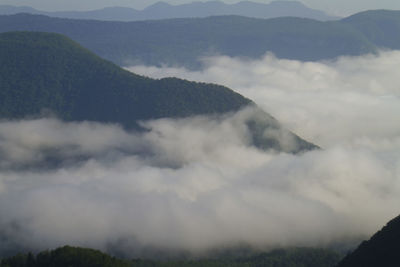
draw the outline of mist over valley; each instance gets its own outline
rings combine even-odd
[[[50,262],[75,266],[93,266],[88,262],[99,258],[104,266],[247,266],[293,266],[366,266],[370,254],[385,266],[396,266],[396,257],[392,257],[398,238],[398,218],[394,219],[381,232],[372,235],[399,214],[400,189],[400,90],[397,84],[400,55],[397,35],[399,16],[397,11],[373,11],[353,15],[340,21],[323,22],[300,18],[280,18],[268,20],[232,16],[135,22],[108,22],[54,18],[27,14],[0,16],[0,122],[0,260],[0,266],[50,266]],[[94,250],[98,250],[125,259],[120,261]],[[255,48],[258,37],[266,41]],[[387,246],[390,256],[378,249]],[[180,38],[192,30],[192,35]],[[370,241],[359,243],[373,235]]]

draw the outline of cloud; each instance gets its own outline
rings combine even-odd
[[[164,119],[141,122],[147,130],[139,133],[127,131],[117,125],[86,122],[62,122],[54,118],[0,122],[0,255],[8,252],[12,246],[17,249],[40,250],[68,244],[102,249],[107,251],[123,253],[128,257],[149,256],[149,251],[188,251],[199,256],[217,248],[246,244],[262,249],[285,246],[324,246],[352,238],[367,237],[399,213],[398,204],[400,200],[400,145],[398,115],[399,90],[395,83],[398,52],[385,52],[378,56],[344,58],[328,62],[305,63],[277,59],[269,55],[257,61],[245,61],[224,57],[209,59],[207,67],[203,72],[192,72],[182,69],[160,69],[139,66],[134,69],[153,76],[173,75],[192,79],[205,80],[225,84],[250,97],[286,125],[325,148],[297,155],[258,150],[251,145],[249,133],[245,125],[247,119],[255,114],[252,108],[225,115],[209,117],[203,116],[181,119]]]
[[[318,62],[304,62],[278,59],[269,54],[259,60],[243,60],[224,56],[205,59],[205,68],[201,71],[194,72],[179,68],[135,66],[128,69],[137,73],[158,78],[169,76],[174,76],[199,81],[206,81],[225,85],[255,101],[258,105],[271,114],[287,127],[306,139],[323,147],[328,147],[343,144],[353,145],[359,142],[380,142],[385,140],[391,142],[399,138],[400,126],[400,118],[393,114],[400,114],[400,89],[397,84],[398,75],[397,71],[400,66],[400,52],[396,51],[382,52],[378,55],[369,55],[361,57],[343,57],[334,61]]]
[[[10,165],[15,164],[39,162],[43,161],[45,156],[50,154],[64,158],[76,156],[78,154],[85,154],[92,155],[101,152],[111,151],[128,147],[138,147],[134,138],[117,126],[113,127],[96,123],[87,122],[79,123],[63,123],[55,119],[42,119],[23,121],[13,121],[9,122],[5,121],[1,122],[0,135],[0,151],[2,158],[0,166],[4,168]],[[103,133],[101,135],[97,134],[99,132]]]
[[[248,132],[241,130],[240,113],[218,118],[199,117],[179,120],[163,119],[145,123],[149,130],[141,134],[126,132],[117,126],[92,123],[65,123],[52,119],[41,119],[30,121],[5,122],[0,124],[3,149],[29,151],[29,155],[46,154],[42,146],[66,150],[68,156],[80,159],[79,164],[67,164],[52,168],[0,169],[0,237],[0,247],[6,247],[11,242],[27,249],[39,250],[69,244],[122,252],[129,257],[145,255],[150,248],[168,251],[187,251],[197,254],[205,253],[215,248],[232,246],[245,243],[257,248],[267,248],[281,246],[325,246],[342,239],[367,235],[373,232],[384,222],[396,214],[400,196],[399,161],[387,159],[392,149],[378,153],[339,146],[326,150],[313,151],[300,155],[268,153],[248,145]],[[38,158],[21,153],[21,159],[38,164]],[[107,141],[88,140],[94,134]],[[133,144],[141,144],[142,148],[138,153]],[[122,147],[127,148],[121,153],[115,153]],[[74,147],[72,155],[68,147]],[[14,155],[12,159],[18,161],[18,157]],[[31,129],[24,133],[21,129]]]

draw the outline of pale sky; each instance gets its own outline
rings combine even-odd
[[[86,10],[97,9],[109,6],[124,6],[138,9],[142,9],[147,6],[159,1],[160,0],[80,0],[0,0],[0,4],[14,5],[19,6],[24,5],[33,7],[37,9],[49,11],[68,10]],[[312,8],[323,10],[333,15],[346,16],[361,11],[371,9],[395,9],[400,10],[400,0],[302,0],[300,1]],[[166,2],[173,4],[191,3],[195,0],[163,0]],[[268,3],[272,0],[251,0],[255,2]],[[239,2],[239,0],[223,0],[227,3],[234,3]]]

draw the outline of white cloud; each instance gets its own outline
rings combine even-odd
[[[392,142],[399,138],[400,126],[400,118],[394,114],[400,114],[400,88],[397,82],[398,75],[397,71],[400,66],[400,51],[383,52],[378,55],[369,55],[361,57],[343,57],[334,61],[318,62],[304,62],[278,59],[269,54],[260,60],[248,61],[223,56],[205,59],[205,70],[194,72],[178,68],[161,68],[141,66],[135,66],[128,69],[137,73],[159,78],[167,76],[173,76],[200,81],[206,81],[225,85],[250,98],[289,128],[304,138],[324,147],[334,146],[339,143],[352,145],[361,142],[380,142],[384,140]]]
[[[263,248],[278,246],[308,245],[313,246],[324,245],[347,238],[369,235],[398,212],[398,204],[400,200],[400,161],[386,157],[392,153],[399,154],[391,148],[375,153],[365,149],[339,146],[325,150],[312,151],[301,155],[267,153],[248,146],[245,135],[235,115],[219,120],[203,117],[175,120],[165,119],[146,123],[150,131],[140,135],[125,132],[116,126],[84,123],[62,123],[51,119],[2,123],[0,127],[4,132],[19,131],[20,127],[37,127],[45,133],[52,132],[62,149],[64,144],[75,147],[75,158],[82,153],[90,157],[79,164],[70,164],[50,169],[0,169],[0,183],[3,189],[0,193],[0,215],[1,236],[32,249],[44,249],[68,244],[93,247],[106,250],[124,241],[123,251],[130,256],[141,256],[141,249],[148,247],[172,250],[187,250],[200,253],[216,247],[246,243]],[[41,144],[47,139],[48,135],[36,136],[34,141],[16,143],[13,135],[0,134],[3,143],[11,143],[8,147],[21,146],[33,153],[44,153],[37,144]],[[96,143],[87,155],[87,136],[94,128],[98,136],[106,136],[110,143],[106,146],[101,142]],[[143,151],[127,150],[123,153],[113,153],[109,152],[128,144],[127,139],[142,144]],[[54,129],[54,124],[77,133],[73,139]]]
[[[269,55],[259,61],[245,61],[224,57],[209,59],[207,67],[203,72],[191,72],[183,69],[135,67],[135,71],[158,77],[170,75],[225,84],[247,95],[291,128],[324,146],[323,150],[312,151],[298,155],[265,152],[249,146],[249,137],[244,122],[251,112],[247,110],[218,117],[198,117],[182,119],[164,119],[142,123],[149,130],[141,133],[127,132],[118,126],[95,123],[67,123],[45,118],[27,121],[0,122],[0,251],[14,243],[30,249],[44,249],[67,244],[114,250],[116,247],[133,257],[144,255],[148,248],[202,252],[218,247],[247,243],[257,247],[268,248],[278,246],[318,246],[371,234],[399,213],[400,185],[399,89],[395,83],[400,56],[399,52],[385,52],[378,56],[343,58],[336,61],[307,63],[277,59]],[[60,161],[49,168],[44,168],[50,156]]]

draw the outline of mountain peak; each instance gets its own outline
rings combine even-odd
[[[241,111],[245,108],[254,107],[256,112],[248,114],[247,126],[252,135],[252,144],[260,148],[295,153],[316,148],[316,146],[305,141],[287,130],[283,129],[275,119],[255,106],[252,101],[226,87],[213,84],[199,83],[173,78],[156,80],[136,75],[100,58],[66,37],[58,34],[33,32],[10,32],[0,34],[0,103],[0,119],[20,119],[39,115],[44,111],[48,111],[64,121],[91,121],[120,124],[126,128],[139,128],[139,121],[163,118],[179,118],[203,115],[218,115]],[[276,137],[264,137],[264,131],[271,128],[284,131],[296,144],[287,149]]]
[[[284,0],[274,0],[276,1],[272,1],[268,4],[270,5],[275,6],[299,6],[306,7],[303,3],[298,1]]]
[[[63,35],[51,33],[29,32],[8,32],[0,34],[0,60],[5,67],[0,72],[1,92],[4,97],[0,98],[0,118],[22,118],[32,115],[38,115],[43,109],[50,110],[60,118],[66,120],[88,120],[117,123],[128,127],[137,126],[135,121],[166,117],[181,117],[211,113],[230,112],[252,102],[225,87],[193,83],[177,79],[172,81],[160,80],[154,80],[133,74],[109,62],[102,59]],[[185,103],[178,107],[177,102]],[[32,99],[32,95],[38,98]],[[196,103],[191,102],[196,99]]]
[[[145,8],[144,10],[151,10],[160,9],[169,8],[173,6],[169,4],[169,3],[161,1],[159,1]]]

